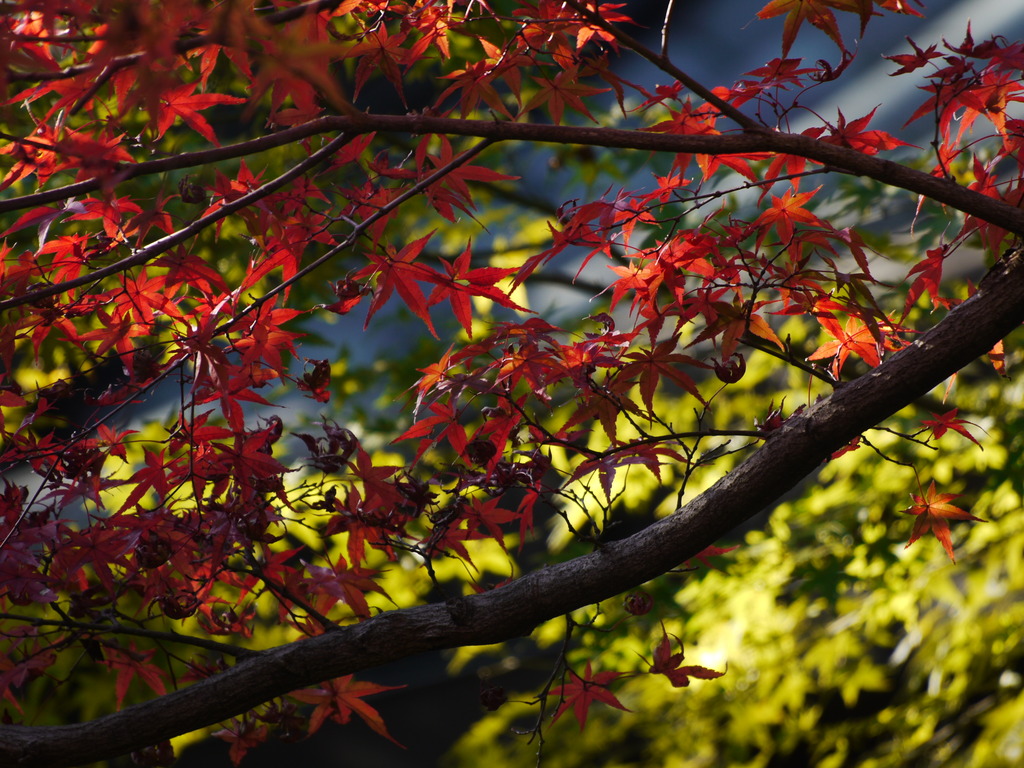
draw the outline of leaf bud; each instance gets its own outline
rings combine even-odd
[[[196,204],[205,203],[207,198],[205,190],[198,184],[193,181],[187,176],[179,180],[178,187],[182,201],[189,204]]]
[[[637,590],[627,595],[624,601],[624,608],[630,614],[636,616],[647,614],[653,607],[654,601],[652,596],[647,592],[643,590]]]
[[[148,768],[159,768],[172,765],[175,761],[174,749],[169,740],[166,740],[155,745],[131,752],[131,758],[134,763],[139,766],[144,766]]]
[[[726,360],[720,362],[716,361],[714,365],[715,372],[720,381],[729,384],[739,381],[743,376],[745,372],[745,360],[741,353],[736,352]]]
[[[507,695],[503,687],[494,684],[486,680],[481,680],[479,697],[480,703],[487,711],[494,711],[501,707],[508,699]]]

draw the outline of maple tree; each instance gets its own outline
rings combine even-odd
[[[580,727],[602,710],[629,709],[615,690],[643,677],[689,691],[729,684],[728,668],[683,663],[695,627],[673,624],[672,603],[630,590],[688,575],[714,592],[717,560],[743,551],[714,544],[814,473],[840,472],[870,454],[902,468],[903,505],[871,542],[934,537],[952,560],[954,533],[982,518],[949,503],[964,489],[903,451],[985,442],[952,377],[981,356],[992,380],[1006,375],[1014,347],[1002,341],[1024,321],[1020,137],[1024,43],[1001,39],[908,43],[911,52],[892,56],[892,75],[919,78],[925,95],[907,122],[928,123],[935,140],[924,150],[872,125],[873,115],[822,117],[796,130],[801,94],[843,78],[855,57],[840,22],[845,12],[864,35],[893,14],[922,16],[924,5],[893,0],[772,0],[758,16],[783,18],[781,56],[729,83],[699,84],[668,53],[669,6],[660,53],[636,40],[626,6],[575,1],[506,2],[100,3],[19,0],[2,17],[0,313],[0,464],[6,472],[0,507],[1,764],[61,766],[132,754],[140,765],[172,762],[171,738],[211,728],[237,761],[276,732],[294,737],[358,718],[387,740],[392,732],[373,704],[372,667],[430,650],[468,648],[557,630],[563,644],[547,684],[532,694],[539,734],[571,709]],[[910,202],[909,241],[874,231],[842,206],[844,177],[860,177]],[[582,174],[556,206],[530,194],[536,146],[553,147],[549,168],[608,169],[596,187]],[[74,724],[61,722],[54,691],[94,685],[99,671],[111,690]],[[826,33],[841,63],[789,58],[806,23]],[[591,634],[631,624],[647,654],[602,654]],[[538,298],[551,286],[585,295],[584,311],[553,312]],[[615,64],[638,55],[659,71],[657,85],[628,82]],[[970,252],[985,266],[971,283],[943,277],[950,258]],[[489,709],[504,707],[504,694],[488,687],[480,695]],[[376,344],[382,364],[357,357]]]

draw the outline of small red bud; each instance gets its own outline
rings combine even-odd
[[[637,616],[647,614],[653,607],[654,601],[652,596],[644,590],[638,590],[627,595],[624,601],[624,607],[626,611],[632,615]]]
[[[739,353],[735,353],[726,360],[714,363],[714,369],[717,376],[723,383],[734,383],[740,380],[743,376],[745,372],[745,361],[743,356]]]
[[[495,456],[497,450],[493,443],[488,440],[477,439],[469,443],[466,448],[466,455],[472,464],[479,466],[484,466]]]

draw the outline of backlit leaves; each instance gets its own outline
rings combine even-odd
[[[782,42],[783,56],[788,53],[802,24],[806,21],[825,32],[841,50],[845,49],[834,10],[859,13],[862,33],[872,12],[872,0],[772,0],[757,13],[759,18],[765,19],[786,14]]]
[[[916,516],[912,533],[906,547],[910,546],[924,534],[932,533],[940,542],[951,560],[955,562],[949,524],[950,521],[983,521],[950,503],[960,494],[943,494],[936,491],[935,482],[932,480],[927,491],[920,495],[912,494],[913,504],[905,513]]]
[[[924,426],[928,427],[935,439],[941,438],[948,430],[952,430],[962,435],[975,444],[981,447],[977,440],[967,429],[967,425],[978,426],[967,420],[956,417],[959,409],[955,408],[942,414],[931,414],[935,418],[922,420]]]
[[[764,19],[771,18],[785,14],[782,43],[784,57],[789,52],[803,23],[807,22],[826,33],[842,51],[846,50],[834,11],[856,14],[859,18],[860,26],[860,34],[863,34],[876,4],[889,11],[920,16],[921,14],[912,8],[910,3],[900,0],[885,2],[873,2],[873,0],[772,0],[758,12],[758,17]]]
[[[858,319],[850,317],[842,327],[834,319],[823,319],[822,325],[834,339],[825,343],[808,356],[808,360],[833,359],[830,369],[833,377],[838,379],[844,365],[851,354],[855,355],[874,368],[881,363],[881,345],[872,328]]]
[[[221,94],[195,94],[196,83],[182,85],[165,92],[161,99],[161,105],[156,117],[155,138],[161,138],[176,120],[180,119],[208,141],[216,145],[217,141],[211,125],[199,112],[219,104],[238,104],[244,102],[244,99]]]
[[[315,705],[309,727],[310,732],[316,732],[328,718],[341,724],[348,723],[354,714],[379,734],[393,741],[377,710],[363,700],[367,696],[397,688],[356,681],[349,675],[329,681],[319,688],[292,692],[290,696],[296,700]]]
[[[1001,247],[1011,234],[976,217],[921,210],[919,252],[862,223],[874,210],[840,185],[822,156],[857,161],[911,147],[871,123],[875,113],[821,121],[791,138],[788,152],[736,150],[737,141],[774,139],[814,83],[844,76],[849,61],[842,12],[863,29],[878,10],[914,14],[908,3],[859,0],[773,0],[758,15],[782,20],[782,55],[728,84],[694,85],[658,55],[644,55],[668,80],[635,86],[618,75],[615,54],[631,47],[624,5],[567,2],[457,3],[214,4],[193,2],[104,6],[16,2],[0,22],[0,77],[6,78],[0,258],[0,460],[9,477],[0,496],[0,613],[4,614],[0,691],[14,710],[47,700],[83,654],[109,677],[113,707],[221,672],[217,659],[328,632],[428,600],[495,589],[546,550],[600,547],[633,515],[647,522],[680,506],[854,371],[875,367],[958,300],[943,269],[954,248]],[[1022,44],[999,39],[976,43],[969,34],[959,46],[919,47],[893,58],[900,72],[926,77],[925,101],[910,118],[936,122],[933,183],[1019,207],[1024,191],[1019,165]],[[292,735],[358,716],[380,735],[391,736],[366,696],[386,689],[345,676],[234,718],[219,733],[235,762],[278,727]],[[594,702],[625,710],[609,687],[630,671],[595,671],[566,646],[553,721],[571,708],[582,729]],[[948,520],[974,519],[932,485],[908,511],[917,517],[911,541],[933,532],[952,557]],[[688,664],[663,628],[649,671],[681,687],[722,673]],[[897,434],[909,444],[931,446],[951,430],[977,443],[969,411],[952,408]],[[841,64],[809,66],[789,54],[806,23],[823,31],[842,51]],[[554,126],[589,125],[583,141],[537,161],[531,137]],[[899,453],[864,434],[823,450],[835,459],[857,446]],[[622,138],[680,142],[681,151],[622,151]],[[1014,361],[1012,346],[990,353],[1000,374]],[[694,557],[703,564],[735,548],[710,546]],[[873,277],[906,273],[907,287]],[[349,314],[366,301],[362,330]]]

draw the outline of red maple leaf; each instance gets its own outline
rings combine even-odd
[[[872,11],[872,0],[771,0],[756,14],[759,18],[766,19],[786,14],[783,31],[782,48],[783,57],[787,55],[803,22],[807,21],[827,34],[841,50],[845,50],[838,24],[832,8],[844,11],[857,11],[861,18],[862,31]]]
[[[401,746],[389,733],[378,711],[361,699],[366,696],[402,687],[383,686],[367,682],[355,681],[351,674],[327,682],[317,688],[301,690],[290,693],[291,697],[303,702],[316,705],[310,719],[309,734],[315,733],[328,718],[342,724],[349,723],[353,714],[357,715],[372,729],[380,735]]]
[[[585,725],[590,707],[596,700],[624,711],[630,711],[622,705],[607,687],[609,683],[621,676],[619,672],[607,671],[594,674],[588,661],[582,677],[569,669],[570,682],[552,689],[548,695],[561,697],[561,702],[551,722],[555,721],[571,706],[582,731]]]
[[[625,358],[631,361],[622,368],[621,376],[625,379],[638,378],[642,400],[650,413],[654,411],[653,396],[662,377],[667,378],[696,398],[701,403],[705,402],[694,380],[682,370],[683,366],[707,368],[708,366],[691,357],[675,352],[678,342],[676,336],[661,342],[651,349],[642,349],[627,354]]]
[[[774,228],[781,242],[785,244],[791,241],[794,235],[795,225],[801,223],[813,226],[824,226],[823,222],[814,214],[803,206],[819,191],[819,187],[808,192],[795,194],[790,190],[786,190],[782,197],[772,196],[771,207],[762,212],[753,223],[758,230],[758,245],[762,242],[770,226]]]
[[[848,122],[840,109],[837,124],[823,141],[853,148],[865,154],[872,155],[882,150],[894,149],[900,146],[913,146],[907,143],[897,139],[887,132],[875,129],[867,130],[867,126],[876,113],[877,107],[867,115]]]
[[[374,314],[385,304],[395,289],[412,312],[424,322],[433,336],[438,338],[429,314],[427,300],[419,286],[417,281],[435,281],[437,276],[430,268],[413,263],[434,233],[432,232],[427,235],[408,244],[396,253],[391,247],[387,248],[385,254],[368,253],[369,258],[374,262],[378,276],[377,285],[368,312],[364,327],[368,325]]]
[[[1020,93],[1024,88],[1008,73],[998,73],[984,72],[980,83],[964,91],[957,96],[962,109],[957,116],[959,124],[957,139],[961,138],[979,116],[988,119],[1001,134],[1006,134],[1006,110],[1009,104],[1024,101]]]
[[[160,104],[156,117],[156,138],[161,138],[179,116],[190,127],[209,141],[217,145],[217,141],[212,127],[203,116],[199,114],[199,110],[203,110],[218,104],[240,104],[246,99],[220,94],[193,94],[198,83],[189,83],[168,90],[161,94]]]
[[[516,272],[518,268],[483,267],[470,269],[471,249],[468,244],[462,254],[451,264],[442,258],[442,262],[449,279],[435,286],[427,301],[430,306],[444,300],[448,300],[458,321],[465,330],[468,336],[472,338],[471,296],[480,296],[491,300],[504,307],[526,312],[530,311],[509,299],[509,295],[494,285]]]
[[[131,682],[136,679],[155,693],[162,695],[167,691],[164,682],[165,674],[162,669],[150,663],[156,650],[137,650],[132,643],[127,649],[120,649],[108,646],[103,651],[109,666],[116,668],[116,707],[120,709]]]
[[[956,418],[959,410],[955,408],[943,414],[939,414],[931,413],[936,419],[922,420],[922,424],[928,427],[936,439],[940,438],[950,429],[955,431],[964,436],[972,442],[981,447],[980,443],[971,435],[964,425],[978,426],[978,425],[963,419]]]
[[[933,309],[941,306],[948,307],[949,301],[940,297],[940,287],[943,268],[948,249],[941,246],[926,251],[926,258],[917,264],[909,272],[906,278],[917,275],[907,292],[907,296],[904,308],[905,315],[925,291],[931,297]]]
[[[308,592],[326,595],[348,606],[358,618],[369,618],[371,613],[364,593],[372,591],[386,595],[384,589],[373,580],[376,574],[373,570],[356,566],[349,567],[342,556],[337,555],[338,563],[325,566],[318,566],[303,562],[308,576],[301,579],[301,588]]]
[[[229,756],[234,766],[238,766],[248,750],[264,743],[268,739],[269,729],[265,724],[259,724],[254,718],[244,717],[240,719],[234,719],[224,728],[214,733],[213,736],[230,743]]]
[[[663,638],[654,651],[654,661],[649,670],[652,674],[662,674],[666,676],[674,687],[688,687],[690,677],[701,679],[713,679],[723,676],[725,672],[720,672],[701,666],[694,665],[682,666],[684,655],[681,642],[677,637],[673,636],[680,647],[680,652],[672,654],[669,637],[663,626]]]
[[[949,520],[963,520],[984,521],[949,503],[960,494],[941,494],[936,492],[935,484],[933,480],[924,496],[912,495],[914,504],[904,512],[917,516],[911,536],[906,546],[908,548],[925,533],[931,532],[940,541],[951,560],[955,562],[950,534]]]
[[[492,111],[512,120],[512,116],[502,99],[493,82],[496,59],[501,56],[501,51],[482,39],[481,44],[488,58],[475,62],[468,62],[465,69],[456,69],[449,73],[438,78],[454,81],[438,98],[439,103],[453,93],[460,91],[460,117],[465,118],[483,101]]]
[[[900,54],[884,57],[902,66],[890,75],[891,76],[912,72],[919,68],[924,66],[931,60],[937,58],[941,58],[942,54],[938,53],[934,44],[925,49],[919,48],[915,42],[908,36],[907,40],[913,48],[915,52],[914,54]]]
[[[583,98],[606,92],[610,89],[596,87],[585,85],[576,65],[556,73],[555,78],[541,77],[532,77],[541,87],[523,109],[524,114],[546,103],[554,124],[561,124],[564,111],[567,106],[573,110],[587,117],[593,122],[597,122],[583,102]]]

